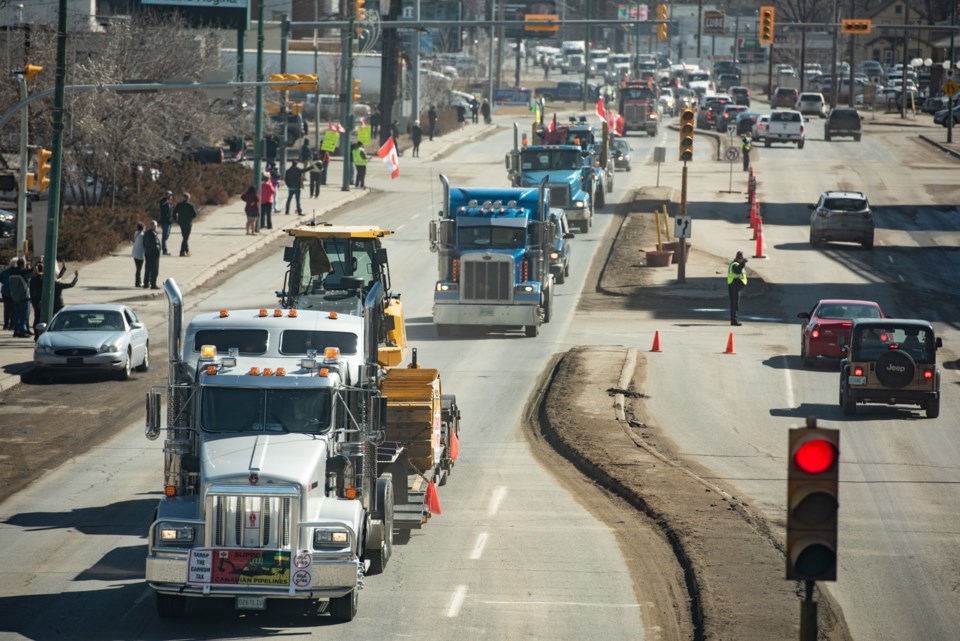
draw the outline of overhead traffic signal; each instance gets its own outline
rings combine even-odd
[[[365,0],[354,0],[354,20],[360,22],[365,21]]]
[[[666,3],[662,3],[657,5],[657,21],[664,21],[668,19],[668,7]]]
[[[690,108],[685,108],[681,111],[680,118],[680,131],[679,154],[679,160],[685,162],[693,161],[693,148],[695,111]]]
[[[313,74],[271,74],[269,79],[272,84],[271,88],[278,91],[316,91],[318,87],[317,75]]]
[[[23,67],[22,74],[26,80],[31,80],[37,75],[45,69],[41,66],[28,64]]]
[[[668,24],[664,21],[668,21],[668,8],[666,4],[657,4],[657,21],[663,21],[657,25],[657,41],[664,41],[668,40]]]
[[[760,9],[760,14],[758,42],[763,45],[771,45],[774,43],[775,23],[775,8],[772,6],[762,6]]]
[[[788,485],[787,496],[786,578],[790,580],[835,581],[837,572],[839,449],[839,430],[815,428],[815,421],[807,421],[811,427],[791,429],[789,433]]]
[[[37,152],[36,175],[36,186],[37,192],[41,192],[45,191],[49,188],[50,182],[49,175],[52,169],[50,161],[53,153],[49,150],[41,149]]]
[[[867,34],[871,32],[872,28],[871,20],[867,19],[841,19],[841,33],[850,34]]]
[[[352,102],[356,103],[360,102],[361,98],[361,94],[360,89],[361,80],[354,78],[352,81],[352,90],[351,94]]]

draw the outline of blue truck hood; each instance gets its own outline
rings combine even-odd
[[[545,176],[553,184],[566,183],[570,184],[572,188],[580,188],[581,169],[575,170],[556,170],[534,171],[525,171],[522,175],[522,182],[524,187],[533,187],[538,186]]]

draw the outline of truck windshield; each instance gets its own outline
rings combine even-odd
[[[222,387],[203,387],[201,394],[201,427],[205,432],[222,433],[270,432],[323,433],[330,428],[331,400],[330,391],[317,389],[274,389]]]
[[[525,247],[525,229],[518,227],[479,226],[475,227],[458,227],[458,245],[466,248],[473,247],[521,248]]]
[[[652,100],[654,97],[654,93],[652,89],[645,87],[628,87],[621,90],[621,97],[623,101],[642,100]]]
[[[521,165],[523,170],[536,171],[563,170],[574,170],[582,167],[583,162],[579,151],[573,150],[531,150],[522,152]]]

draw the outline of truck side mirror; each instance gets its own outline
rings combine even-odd
[[[296,257],[295,252],[295,247],[291,246],[284,247],[283,258],[284,262],[293,263]]]
[[[429,223],[428,232],[428,236],[430,244],[430,252],[438,252],[438,221],[432,219]]]
[[[159,391],[152,390],[147,393],[146,400],[146,420],[145,435],[148,440],[156,440],[159,435],[161,427],[161,396]]]

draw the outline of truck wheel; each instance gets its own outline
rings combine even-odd
[[[846,387],[841,386],[841,403],[843,415],[848,416],[852,416],[856,415],[856,403],[849,396],[849,392]]]
[[[552,317],[552,288],[546,292],[544,297],[543,306],[543,323],[549,323]]]
[[[562,269],[555,275],[555,283],[558,284],[563,284],[565,281],[565,271],[566,270]]]
[[[598,188],[595,193],[595,206],[600,208],[604,207],[605,203],[603,185],[601,184]]]
[[[831,135],[828,130],[828,132],[825,132],[825,141],[829,142],[830,140],[831,142]]]
[[[568,277],[570,274],[570,269],[569,260],[564,267],[563,271],[562,273],[563,277]]]
[[[358,589],[353,589],[350,593],[341,597],[329,599],[328,611],[334,620],[341,622],[349,622],[353,620],[357,613],[358,597]]]
[[[865,240],[861,244],[864,249],[872,249],[874,245],[874,238],[872,235],[864,239]]]
[[[178,595],[165,594],[157,592],[156,595],[156,604],[158,615],[162,618],[176,618],[184,615],[186,608],[186,597]]]
[[[770,148],[771,146],[771,141],[765,139],[764,141],[764,145],[766,148]]]
[[[803,149],[805,140],[800,140],[797,144],[798,149]]]
[[[940,402],[939,398],[930,400],[925,403],[925,410],[927,418],[938,418],[940,411]]]
[[[382,574],[392,554],[394,501],[392,487],[392,478],[389,474],[377,479],[376,487],[378,510],[371,516],[380,522],[380,545],[375,549],[368,550],[364,555],[370,562],[366,575]]]
[[[533,338],[537,337],[539,333],[539,327],[538,323],[533,325],[528,325],[524,327],[526,337]]]

